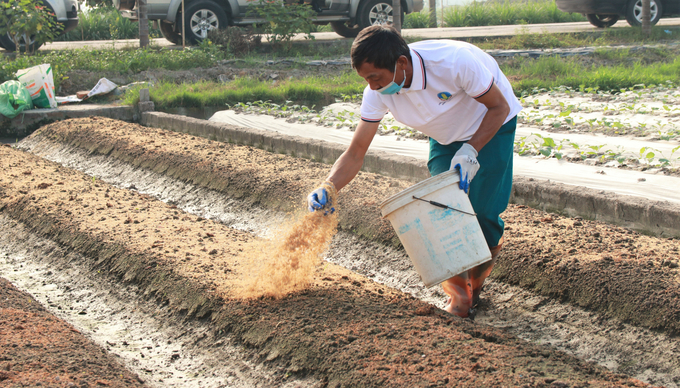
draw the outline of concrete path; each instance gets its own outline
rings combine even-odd
[[[680,178],[657,174],[597,166],[589,166],[539,157],[524,157],[516,155],[514,161],[514,171],[515,175],[584,187],[654,200],[666,200],[680,205],[680,191],[673,188],[680,187]],[[288,123],[284,120],[264,115],[255,115],[237,114],[233,111],[219,111],[209,120],[240,126],[333,142],[348,145],[354,132],[307,124]],[[426,160],[428,155],[428,142],[423,140],[401,139],[397,142],[397,136],[375,136],[370,149]],[[518,132],[532,131],[520,126]]]
[[[493,26],[429,28],[419,29],[402,29],[402,35],[409,37],[418,37],[428,39],[450,38],[455,39],[479,37],[496,37],[513,36],[519,32],[526,33],[566,33],[602,31],[587,22],[538,24]],[[139,39],[129,39],[127,40],[88,41],[56,42],[45,44],[40,50],[56,50],[86,48],[112,48],[119,49],[127,47],[138,47]],[[316,41],[351,40],[351,38],[343,38],[333,32],[313,33]],[[662,26],[680,26],[680,18],[662,18],[657,25]],[[177,46],[162,38],[151,40],[152,44],[162,47],[168,47],[181,48],[181,45]],[[629,27],[627,21],[623,20],[616,23],[612,28],[618,28]],[[293,40],[306,40],[304,34],[298,34]],[[0,54],[7,51],[0,49]]]

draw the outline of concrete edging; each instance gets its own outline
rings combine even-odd
[[[541,210],[610,223],[660,237],[673,237],[680,238],[680,207],[665,201],[654,201],[643,198],[620,195],[615,193],[524,177],[515,175],[511,197],[511,203],[525,205]],[[158,112],[143,112],[140,117],[142,125],[185,133],[218,141],[248,145],[274,152],[300,157],[331,164],[344,152],[346,146],[318,140],[309,139],[182,116]],[[362,170],[409,181],[418,182],[430,176],[424,161],[410,157],[395,155],[380,151],[368,151]]]
[[[128,105],[97,105],[87,104],[79,105],[75,104],[73,105],[66,105],[53,109],[33,109],[22,112],[11,120],[0,115],[0,136],[12,136],[23,137],[28,135],[38,128],[51,122],[74,118],[96,116],[100,116],[130,122],[134,122],[139,120],[139,115],[136,107]]]

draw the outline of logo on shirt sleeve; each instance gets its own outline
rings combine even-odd
[[[445,103],[452,97],[451,93],[447,92],[441,92],[437,94],[437,96],[441,102],[440,101],[439,105],[443,105]]]

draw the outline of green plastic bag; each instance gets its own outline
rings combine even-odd
[[[27,109],[33,109],[33,105],[31,96],[28,90],[18,81],[7,81],[0,85],[0,114],[11,119],[17,116],[21,112]]]

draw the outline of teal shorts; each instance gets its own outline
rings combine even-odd
[[[504,222],[499,216],[507,207],[510,197],[512,186],[514,139],[517,119],[515,117],[502,126],[496,134],[481,150],[477,158],[480,168],[470,184],[469,196],[472,206],[475,211],[483,233],[489,247],[497,246],[504,232]],[[449,170],[451,161],[454,155],[465,142],[454,142],[447,145],[443,145],[430,138],[430,148],[428,164],[429,173],[433,176]]]

